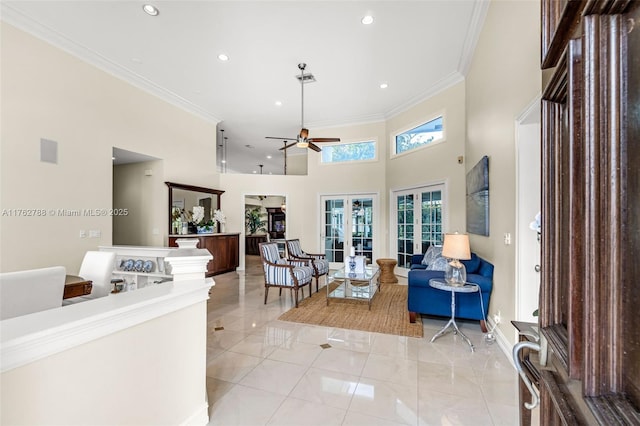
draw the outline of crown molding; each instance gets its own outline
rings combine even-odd
[[[475,51],[476,46],[485,21],[486,16],[489,8],[489,0],[477,0],[474,4],[470,24],[466,35],[464,44],[458,67],[459,72],[464,76],[466,76],[469,70]]]
[[[0,19],[4,22],[16,27],[90,64],[107,73],[182,109],[214,124],[222,120],[205,109],[141,76],[129,69],[111,61],[99,53],[73,41],[62,34],[32,19],[3,2],[0,6]]]

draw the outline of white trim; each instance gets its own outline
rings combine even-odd
[[[515,288],[514,311],[516,320],[529,320],[528,316],[524,318],[522,303],[523,294],[522,287],[523,283],[521,278],[524,263],[522,251],[523,238],[519,231],[523,226],[521,218],[521,207],[523,194],[518,190],[521,183],[521,171],[519,166],[523,140],[520,133],[522,126],[524,126],[536,123],[540,123],[541,115],[540,105],[541,99],[540,94],[533,99],[515,119],[514,128],[514,134],[515,148],[514,153],[516,198],[515,211],[515,230],[514,234],[516,243],[515,250],[515,263],[514,267],[515,281]]]
[[[466,36],[458,67],[459,72],[464,76],[466,76],[469,70],[475,51],[476,46],[481,33],[490,4],[489,0],[475,0],[473,8],[472,15]]]
[[[510,362],[515,370],[515,364],[512,357],[512,350],[513,346],[506,337],[502,331],[501,328],[496,326],[495,322],[492,321],[492,318],[487,318],[486,320],[488,329],[490,330],[495,327],[493,331],[496,338],[496,342],[506,357]]]
[[[207,300],[208,292],[212,282],[201,279],[175,285],[169,282],[133,291],[110,296],[5,320],[0,322],[2,352],[0,360],[0,372],[5,372],[100,338],[185,308]]]
[[[182,422],[181,421],[180,425],[188,426],[195,425],[203,426],[207,425],[210,421],[208,413],[208,404],[203,402],[194,413]]]
[[[9,5],[3,1],[0,6],[0,12],[2,20],[45,41],[117,78],[122,80],[167,102],[199,117],[210,123],[217,124],[222,120],[208,111],[175,93],[165,88],[110,60],[101,54],[71,40],[62,34],[50,28],[35,21]]]

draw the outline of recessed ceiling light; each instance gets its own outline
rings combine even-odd
[[[267,159],[271,159],[273,157],[271,155],[267,155],[266,157]]]
[[[255,170],[254,169],[252,173],[255,174],[258,172]]]
[[[379,87],[382,89],[386,89],[388,86],[388,84],[386,83],[381,83]]]
[[[278,106],[282,106],[282,102],[280,101],[275,101],[275,105]]]
[[[222,164],[226,163],[226,160],[222,160],[221,163],[224,163]]]
[[[228,61],[229,59],[228,55],[224,54],[219,54],[218,57],[219,60],[222,61]]]
[[[159,15],[159,9],[154,6],[150,4],[144,4],[143,7],[144,12],[151,16],[155,16]]]
[[[367,15],[363,17],[361,21],[363,25],[368,25],[372,24],[374,20],[373,16],[369,15]]]

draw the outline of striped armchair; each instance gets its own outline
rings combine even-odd
[[[327,276],[329,269],[329,263],[326,259],[324,254],[313,254],[304,252],[301,248],[299,239],[293,239],[291,240],[286,240],[287,250],[289,260],[301,260],[310,261],[314,271],[313,275],[316,280],[316,292],[318,292],[319,286],[319,277],[324,275]]]
[[[271,242],[258,244],[263,267],[265,282],[265,297],[264,302],[266,305],[269,287],[280,287],[280,296],[283,288],[290,288],[295,295],[295,306],[298,307],[298,291],[306,285],[309,285],[309,294],[311,297],[311,281],[314,275],[313,267],[309,266],[309,261],[291,261],[280,257],[277,243]],[[304,298],[304,290],[302,295]]]

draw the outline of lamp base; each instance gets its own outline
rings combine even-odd
[[[464,265],[458,259],[454,259],[447,263],[445,270],[445,280],[449,285],[454,286],[464,286],[466,282],[466,269]]]

